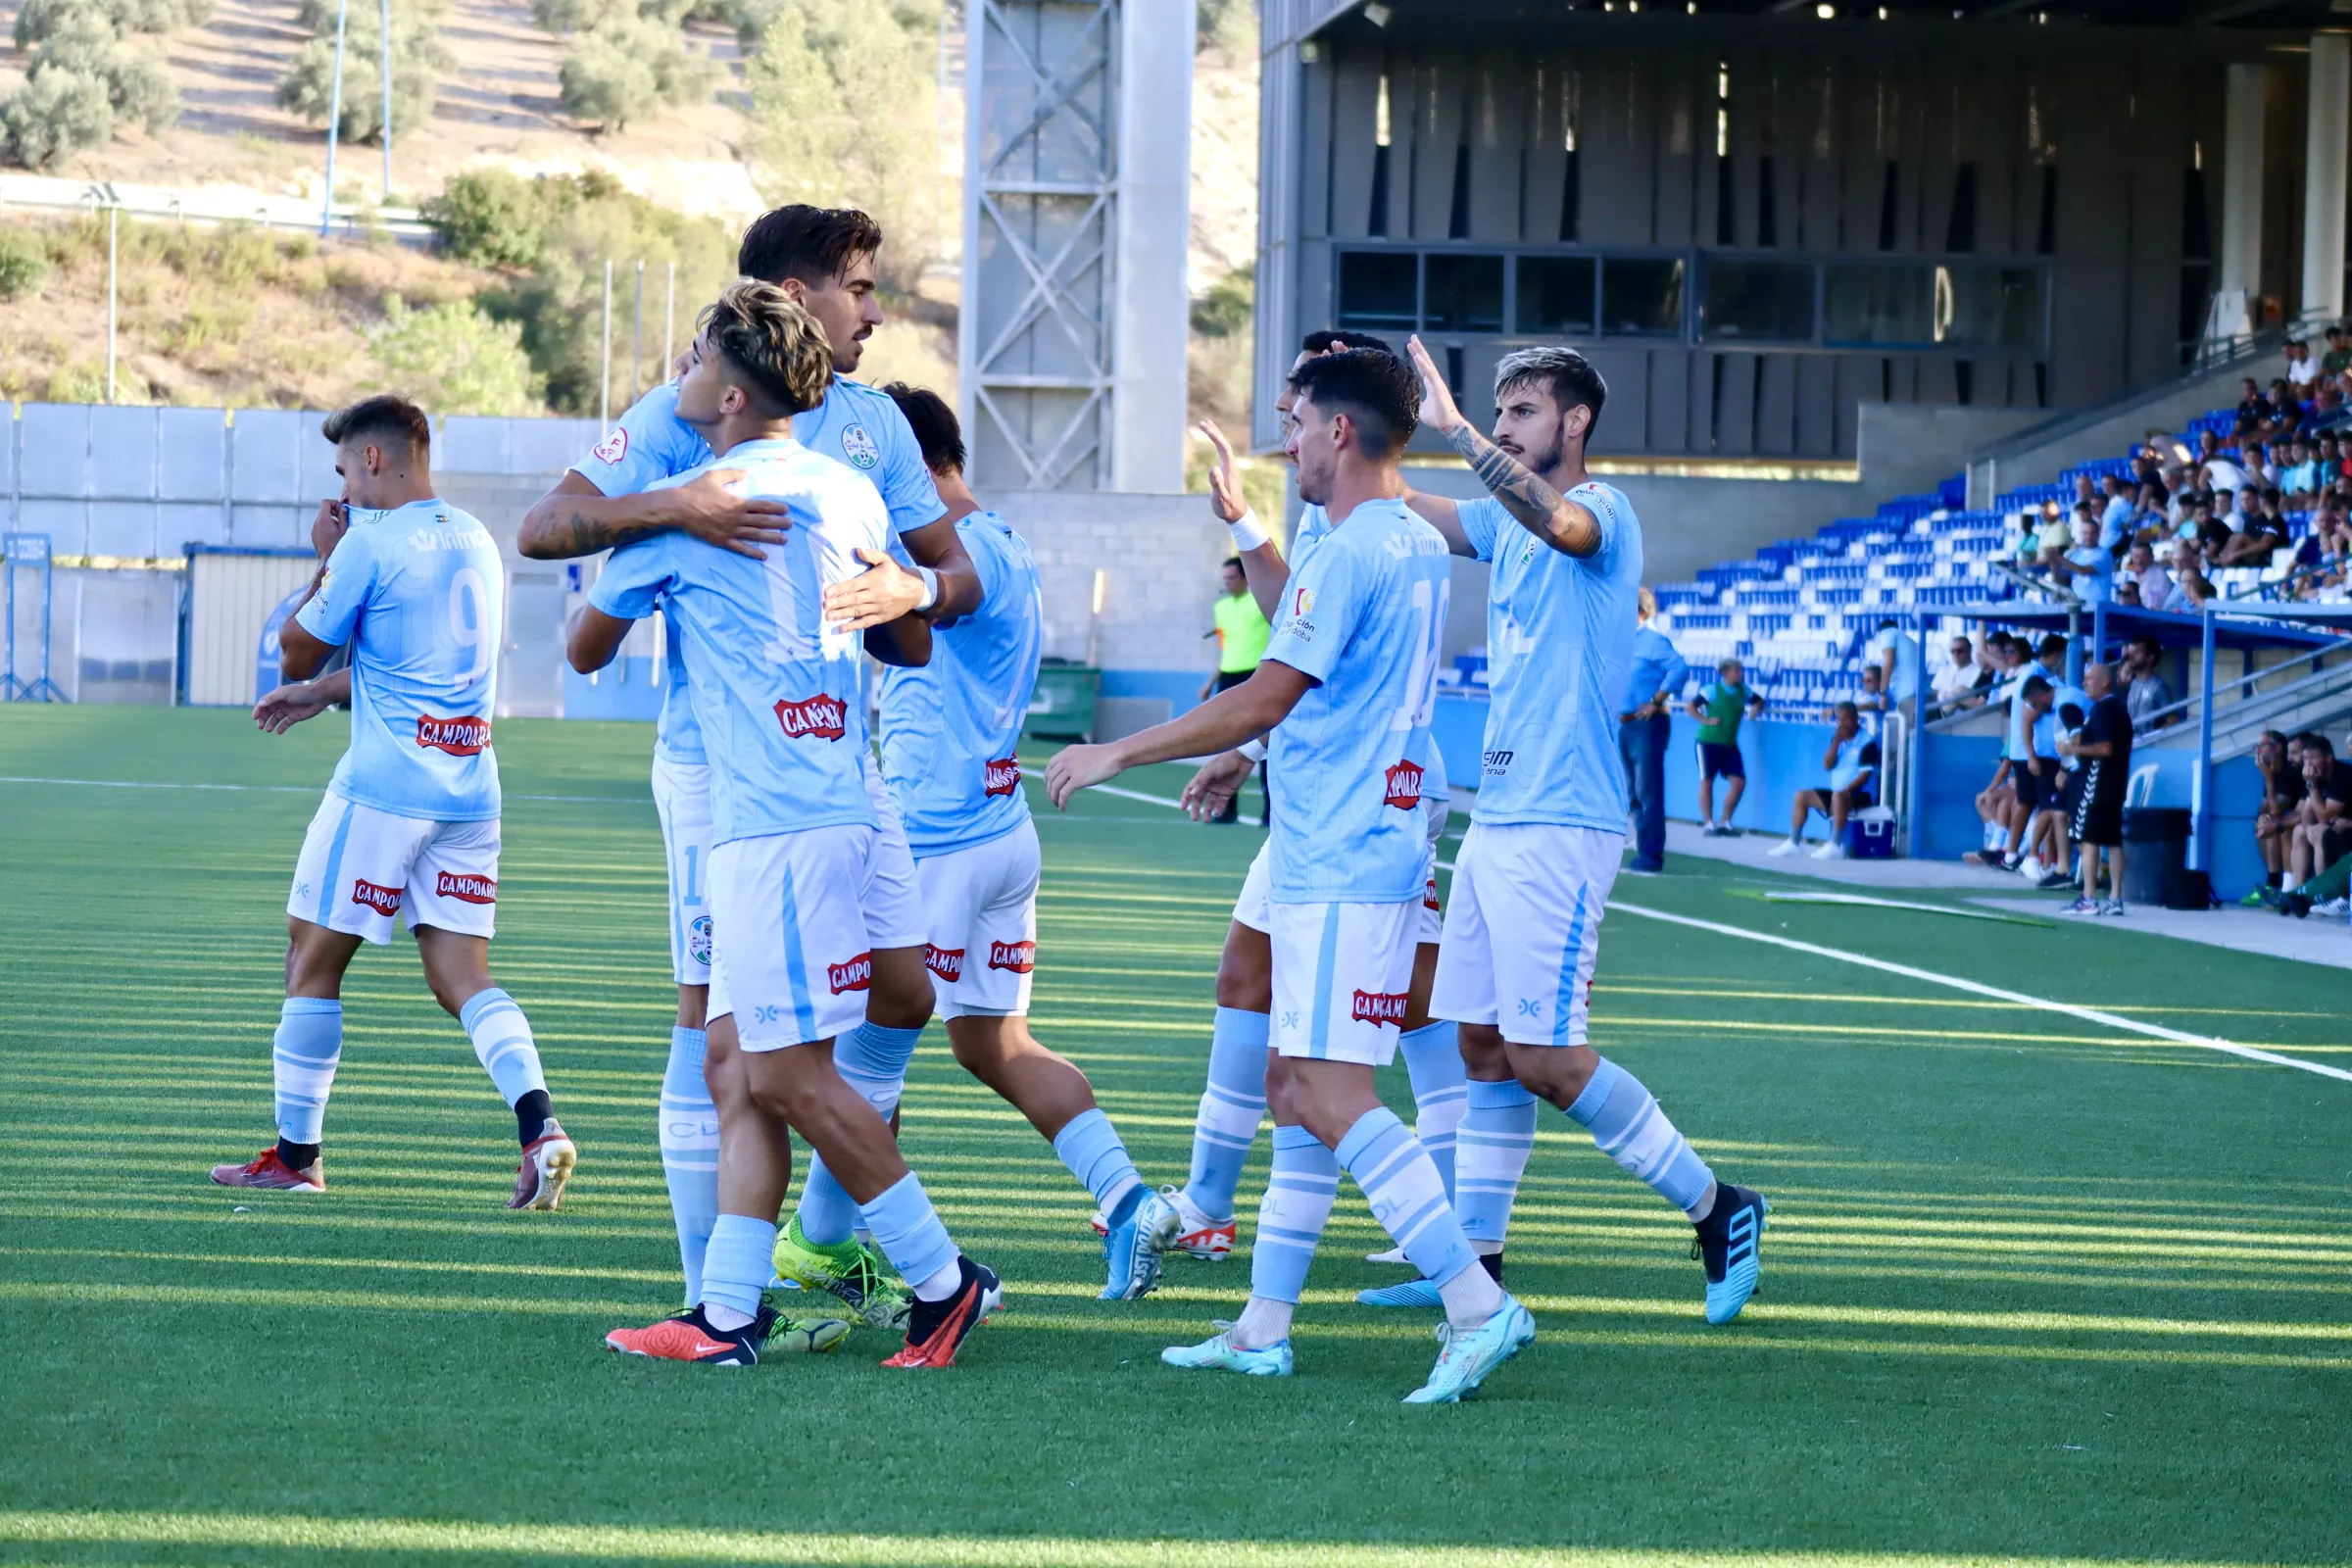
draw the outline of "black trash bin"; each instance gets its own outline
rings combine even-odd
[[[2177,883],[2185,869],[2186,852],[2192,825],[2192,811],[2183,808],[2127,807],[2122,816],[2122,836],[2126,846],[2123,896],[2127,903],[2147,906],[2163,904],[2167,888]]]

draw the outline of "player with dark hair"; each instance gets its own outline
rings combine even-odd
[[[1376,1094],[1372,1071],[1396,1054],[1414,966],[1427,853],[1420,795],[1449,575],[1444,539],[1405,509],[1398,460],[1414,426],[1416,392],[1411,371],[1388,353],[1351,350],[1306,359],[1290,377],[1296,396],[1289,441],[1302,500],[1325,508],[1329,529],[1301,555],[1285,590],[1273,640],[1255,675],[1169,722],[1106,745],[1068,747],[1048,764],[1048,793],[1056,805],[1140,763],[1221,751],[1271,731],[1275,795],[1269,876],[1274,1062],[1264,1084],[1276,1123],[1272,1173],[1253,1248],[1250,1297],[1236,1322],[1203,1343],[1165,1349],[1168,1364],[1273,1377],[1292,1372],[1290,1325],[1344,1167],[1354,1177],[1380,1222],[1438,1293],[1448,1322],[1436,1367],[1408,1403],[1456,1401],[1534,1337],[1533,1318],[1477,1264],[1429,1154]]]
[[[515,1116],[522,1156],[509,1208],[556,1208],[578,1154],[555,1117],[531,1029],[518,1004],[492,981],[486,962],[496,904],[502,796],[490,733],[502,628],[503,575],[497,545],[477,520],[436,498],[430,473],[431,423],[412,402],[392,395],[371,397],[329,416],[321,426],[344,481],[342,498],[321,503],[311,535],[321,564],[305,598],[281,629],[284,685],[264,698],[255,714],[262,729],[278,734],[341,700],[351,702],[351,743],[305,836],[287,907],[286,996],[272,1049],[278,1141],[246,1164],[215,1166],[211,1179],[223,1186],[321,1192],[323,1113],[342,1051],[341,982],[362,942],[389,943],[395,913],[405,917],[434,999],[466,1027],[478,1058]],[[308,679],[348,644],[350,666],[320,680]]]

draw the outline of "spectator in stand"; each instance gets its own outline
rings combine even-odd
[[[2020,552],[2021,565],[2047,567],[2071,545],[2072,529],[2066,515],[2055,502],[2045,502],[2038,515],[2032,513],[2026,514],[2027,531]]]
[[[2217,435],[2210,429],[2199,432],[2197,451],[2187,482],[2198,487],[2210,488],[2214,482],[2213,475],[2217,468],[2227,470],[2233,485],[2237,480],[2234,463],[2221,445]]]
[[[1879,665],[1865,663],[1860,672],[1860,689],[1852,700],[1860,715],[1864,728],[1874,736],[1881,733],[1888,707]]]
[[[2352,345],[2348,345],[2344,329],[2339,326],[2329,326],[2325,333],[2327,348],[2321,359],[2321,368],[2324,374],[2330,376],[2340,375],[2352,369]]]
[[[2170,516],[2167,492],[2158,481],[2150,480],[2141,485],[2132,525],[2132,537],[2135,540],[2153,540],[2169,530],[2167,526]]]
[[[2240,384],[2241,396],[2235,408],[2234,433],[2240,438],[2257,433],[2267,426],[2275,413],[2254,377],[2244,377]]]
[[[2239,903],[2250,907],[2278,904],[2289,860],[2289,845],[2305,793],[2299,741],[2291,745],[2286,736],[2276,730],[2267,730],[2258,738],[2253,755],[2264,792],[2254,825],[2255,840],[2266,870],[2266,886],[2248,893]]]
[[[2303,794],[2288,840],[2289,861],[2280,893],[2292,894],[2300,885],[2321,874],[2352,849],[2352,767],[2337,765],[2331,743],[2321,732],[2313,731],[2301,735]]]
[[[1654,624],[1657,609],[1654,594],[1645,584],[1638,594],[1638,626],[1633,648],[1628,699],[1633,705],[1621,716],[1620,745],[1636,825],[1636,854],[1626,868],[1640,875],[1662,872],[1665,838],[1664,760],[1671,733],[1671,707],[1689,678],[1688,666],[1669,639]]]
[[[2102,482],[2104,498],[2099,511],[2098,538],[2102,547],[2119,557],[2131,537],[2136,510],[2132,497],[2122,476],[2109,473]]]
[[[1914,665],[1919,644],[1893,617],[1882,618],[1875,634],[1865,646],[1864,655],[1868,666],[1877,668],[1880,678],[1879,687],[1885,698],[1883,706],[1902,712],[1907,719],[1916,712],[1917,673]]]
[[[2316,448],[2301,441],[2289,444],[2286,464],[2281,469],[2278,490],[2283,497],[2316,495],[2321,488],[2323,477]]]
[[[2109,602],[2113,596],[2114,556],[2099,543],[2097,523],[2090,517],[2086,509],[2079,509],[2073,546],[2052,566],[2052,581],[2072,592],[2085,604]]]
[[[2171,588],[2172,580],[2170,573],[2157,564],[2152,543],[2144,538],[2133,542],[2126,559],[2125,577],[2135,586],[2139,603],[2148,608],[2161,608]]]
[[[2215,515],[2217,499],[2200,497],[2192,503],[2189,517],[2180,530],[2178,538],[2195,542],[2200,557],[2223,549],[2235,531],[2230,524]]]
[[[2288,526],[2278,509],[2277,491],[2264,490],[2253,497],[2253,506],[2237,528],[2212,558],[2216,565],[2224,567],[2243,565],[2261,566],[2269,564],[2276,550],[2289,542]]]
[[[2321,373],[2321,367],[2311,354],[2308,342],[2300,339],[2290,339],[2284,347],[2288,369],[2287,379],[2296,389],[2306,388],[2317,381]]]
[[[2274,412],[2268,424],[2259,434],[2266,442],[2289,435],[2299,427],[2304,414],[2303,403],[2287,379],[2280,377],[2270,382],[2268,398]],[[2266,466],[2266,478],[2275,483],[2277,473]]]
[[[1943,714],[1982,705],[1980,691],[1993,676],[1989,665],[1979,662],[1976,651],[1969,638],[1963,633],[1952,638],[1947,650],[1948,656],[1934,676],[1932,689],[1937,714]]]
[[[2165,727],[2180,722],[2182,715],[2175,712],[2159,718],[2152,716],[2177,702],[2176,695],[2160,671],[2161,651],[2154,638],[2143,634],[2131,640],[2124,652],[2122,674],[2127,707],[2135,728]]]
[[[2303,415],[2296,428],[2298,433],[2309,437],[2332,427],[2340,421],[2344,406],[2343,388],[2332,382],[2322,384],[2304,408]]]
[[[2122,915],[2125,911],[2122,893],[2125,854],[2121,829],[2134,727],[2124,699],[2115,694],[2113,674],[2106,664],[2094,662],[2083,669],[2083,689],[2092,706],[2075,734],[2061,741],[2062,755],[2079,762],[2076,804],[2069,827],[2082,849],[2081,897],[2064,912],[2081,915]],[[2111,898],[2103,903],[2096,898],[2098,866],[2104,851]]]
[[[1845,824],[1853,812],[1871,805],[1870,784],[1881,759],[1877,739],[1866,731],[1854,702],[1836,704],[1834,734],[1820,763],[1828,778],[1824,785],[1799,791],[1794,799],[1788,839],[1767,852],[1776,858],[1796,854],[1802,847],[1811,812],[1819,810],[1831,819],[1831,837],[1810,853],[1813,859],[1838,859],[1847,856],[1843,840]]]
[[[2183,538],[2177,545],[2172,571],[2173,585],[2161,609],[2171,612],[2192,614],[2199,613],[2206,603],[2217,596],[2213,587],[2203,573],[2199,551],[2193,541]]]
[[[1737,739],[1742,719],[1762,712],[1765,701],[1744,684],[1742,664],[1734,657],[1720,662],[1717,676],[1689,702],[1689,713],[1700,722],[1697,733],[1700,770],[1698,793],[1703,832],[1708,836],[1737,836],[1731,822],[1744,790],[1744,765]],[[1727,781],[1721,818],[1713,810],[1713,789],[1718,777]]]

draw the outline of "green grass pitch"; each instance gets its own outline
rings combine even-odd
[[[676,1256],[652,1130],[671,1006],[645,726],[514,722],[499,726],[509,802],[496,974],[528,1010],[583,1167],[562,1213],[509,1215],[513,1124],[401,945],[364,953],[347,987],[348,1046],[328,1121],[330,1193],[295,1200],[211,1189],[204,1168],[266,1142],[285,889],[304,825],[343,740],[338,717],[273,741],[233,712],[0,710],[0,1560],[52,1562],[1605,1563],[2341,1561],[2352,1556],[2351,1085],[1619,911],[1608,917],[1592,1013],[1595,1044],[1643,1077],[1717,1168],[1774,1198],[1761,1297],[1733,1328],[1705,1327],[1687,1225],[1547,1110],[1513,1232],[1512,1283],[1538,1315],[1539,1342],[1461,1408],[1401,1408],[1435,1352],[1429,1317],[1356,1309],[1352,1292],[1396,1277],[1360,1259],[1383,1242],[1348,1187],[1299,1318],[1298,1378],[1261,1382],[1172,1371],[1155,1356],[1239,1304],[1249,1265],[1176,1262],[1154,1298],[1102,1305],[1087,1199],[1015,1113],[957,1073],[933,1029],[906,1094],[906,1147],[961,1243],[1005,1277],[1009,1304],[951,1374],[888,1374],[870,1333],[836,1354],[721,1373],[612,1356],[600,1335],[670,1308]],[[1150,1180],[1181,1180],[1208,1035],[1211,970],[1256,829],[1200,829],[1154,804],[1097,795],[1040,823],[1047,853],[1036,1030],[1086,1067]],[[1618,901],[1851,951],[2348,1065],[2347,976],[2096,926],[2042,930],[1848,907],[1774,905],[1706,863],[1675,860],[1667,877],[1619,883]],[[1171,796],[1181,774],[1160,768],[1123,782]],[[1242,1189],[1247,1216],[1263,1180],[1264,1140]]]

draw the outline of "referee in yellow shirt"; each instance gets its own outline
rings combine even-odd
[[[1250,678],[1259,664],[1270,640],[1270,627],[1248,587],[1243,564],[1239,556],[1228,559],[1222,565],[1222,593],[1214,607],[1214,636],[1218,646],[1217,671],[1204,683],[1200,693],[1200,701]],[[1239,791],[1216,822],[1238,822]],[[1270,798],[1265,795],[1265,766],[1259,763],[1262,810],[1270,814]],[[1267,825],[1268,815],[1261,815],[1261,826]]]

